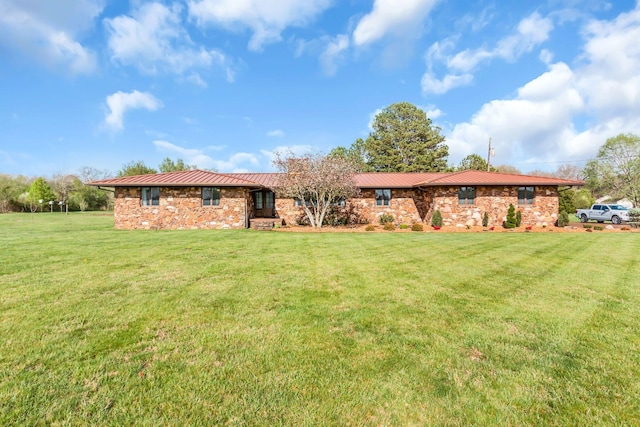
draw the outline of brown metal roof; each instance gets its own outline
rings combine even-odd
[[[447,174],[441,173],[381,173],[361,173],[356,175],[355,180],[358,187],[363,188],[410,188],[422,182],[429,181]]]
[[[536,176],[527,175],[509,174],[494,172],[488,172],[472,170],[465,170],[465,171],[443,174],[439,177],[427,180],[416,185],[419,186],[433,186],[456,185],[543,185],[580,186],[585,183],[581,181],[560,179],[560,178]]]
[[[362,173],[355,176],[356,185],[360,188],[406,188],[432,186],[464,185],[548,185],[579,186],[585,184],[581,181],[567,180],[557,178],[476,171],[467,171],[448,173]],[[218,186],[259,188],[264,187],[273,187],[276,183],[279,173],[230,173],[224,174],[200,170],[190,170],[177,172],[121,177],[90,182],[88,185],[110,187],[163,186]]]
[[[261,185],[265,187],[272,187],[276,184],[277,178],[280,174],[278,173],[230,173],[225,175],[253,182]]]
[[[143,175],[130,176],[94,181],[87,184],[94,186],[117,187],[142,186],[198,186],[209,185],[213,186],[254,187],[261,187],[261,184],[248,180],[242,178],[233,174],[222,174],[214,172],[199,170],[184,171]]]

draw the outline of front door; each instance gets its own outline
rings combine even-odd
[[[253,197],[255,213],[255,218],[270,218],[274,217],[275,211],[275,195],[272,191],[268,190],[261,190],[253,193]]]

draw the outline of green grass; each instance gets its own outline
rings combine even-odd
[[[115,231],[110,216],[45,214],[0,214],[0,425],[452,425],[639,425],[640,421],[640,242],[636,233],[303,233],[236,231]]]

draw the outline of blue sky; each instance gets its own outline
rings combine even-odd
[[[271,170],[272,153],[283,150],[327,152],[338,145],[349,146],[357,137],[367,137],[373,114],[394,102],[408,101],[424,109],[446,137],[452,165],[473,152],[486,157],[489,137],[496,152],[492,164],[510,164],[525,172],[535,169],[554,170],[562,163],[583,165],[609,137],[625,132],[640,133],[640,4],[631,0],[464,1],[442,0],[182,0],[171,1],[111,0],[0,0],[0,173],[48,176],[58,173],[74,173],[84,166],[117,171],[128,161],[141,160],[155,168],[165,156],[222,172]]]

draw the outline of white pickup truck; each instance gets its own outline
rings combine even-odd
[[[623,221],[629,221],[629,214],[628,210],[625,206],[614,204],[595,204],[589,209],[580,209],[576,210],[575,216],[580,219],[581,222],[585,223],[591,220],[595,220],[600,223],[606,221],[610,221],[614,224],[619,224]]]

